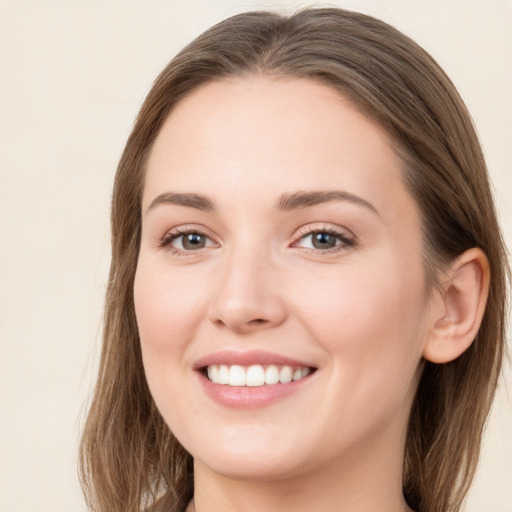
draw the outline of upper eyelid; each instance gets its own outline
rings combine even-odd
[[[355,234],[350,230],[344,227],[334,224],[323,222],[317,223],[309,223],[302,226],[295,231],[293,238],[296,240],[303,237],[313,233],[323,232],[327,232],[335,234],[356,240],[357,238]]]
[[[170,235],[176,235],[178,236],[189,233],[197,233],[208,237],[214,239],[214,240],[219,238],[209,229],[203,226],[195,224],[182,224],[166,230],[164,234],[161,238],[164,238]]]

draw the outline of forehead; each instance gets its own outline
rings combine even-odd
[[[404,187],[402,177],[402,163],[393,150],[387,135],[379,126],[360,112],[334,88],[308,79],[278,78],[252,76],[245,78],[232,78],[206,84],[181,101],[165,122],[153,146],[148,163],[144,197],[145,206],[166,188],[172,191],[211,194],[222,193],[222,198],[253,197],[261,191],[267,197],[287,191],[315,189],[320,190],[339,188],[370,199],[377,209],[386,211],[390,206],[414,207],[412,199]]]

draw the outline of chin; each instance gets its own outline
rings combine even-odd
[[[287,459],[266,453],[248,453],[246,451],[245,455],[225,453],[221,455],[210,456],[210,454],[204,454],[202,458],[194,458],[195,463],[205,467],[210,471],[225,478],[236,480],[258,482],[284,480],[299,476],[304,473],[302,468],[306,466],[298,461]]]
[[[195,463],[205,467],[210,471],[227,478],[238,480],[267,481],[285,479],[302,474],[305,467],[310,467],[310,462],[306,463],[302,456],[305,452],[297,448],[302,444],[294,440],[292,436],[280,435],[277,440],[272,436],[257,435],[253,432],[246,432],[244,436],[230,435],[219,436],[215,441],[204,438],[204,443],[192,443],[189,450],[194,458]]]

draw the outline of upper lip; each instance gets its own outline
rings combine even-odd
[[[214,364],[238,365],[242,366],[261,365],[272,365],[299,367],[314,367],[306,362],[269,352],[255,350],[239,352],[241,351],[223,350],[208,355],[199,359],[194,365],[195,370],[201,369]]]

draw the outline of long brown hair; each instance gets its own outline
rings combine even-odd
[[[104,316],[104,339],[98,379],[81,443],[81,476],[90,509],[100,512],[182,511],[193,494],[192,459],[170,432],[155,406],[145,380],[133,300],[133,284],[138,255],[141,225],[141,206],[145,161],[164,120],[180,100],[206,82],[255,73],[313,79],[335,88],[386,130],[405,166],[404,179],[421,212],[425,245],[425,270],[434,286],[436,270],[472,247],[480,247],[488,257],[491,270],[490,292],[481,328],[472,346],[454,362],[438,365],[426,362],[410,416],[404,464],[403,491],[408,504],[418,512],[457,512],[472,480],[478,457],[482,431],[492,401],[503,356],[508,275],[505,250],[495,212],[486,167],[472,121],[455,88],[434,60],[412,40],[383,22],[361,14],[338,9],[308,9],[287,17],[265,11],[240,14],[218,24],[193,41],[168,65],[155,82],[142,107],[119,164],[112,201],[112,259]]]

